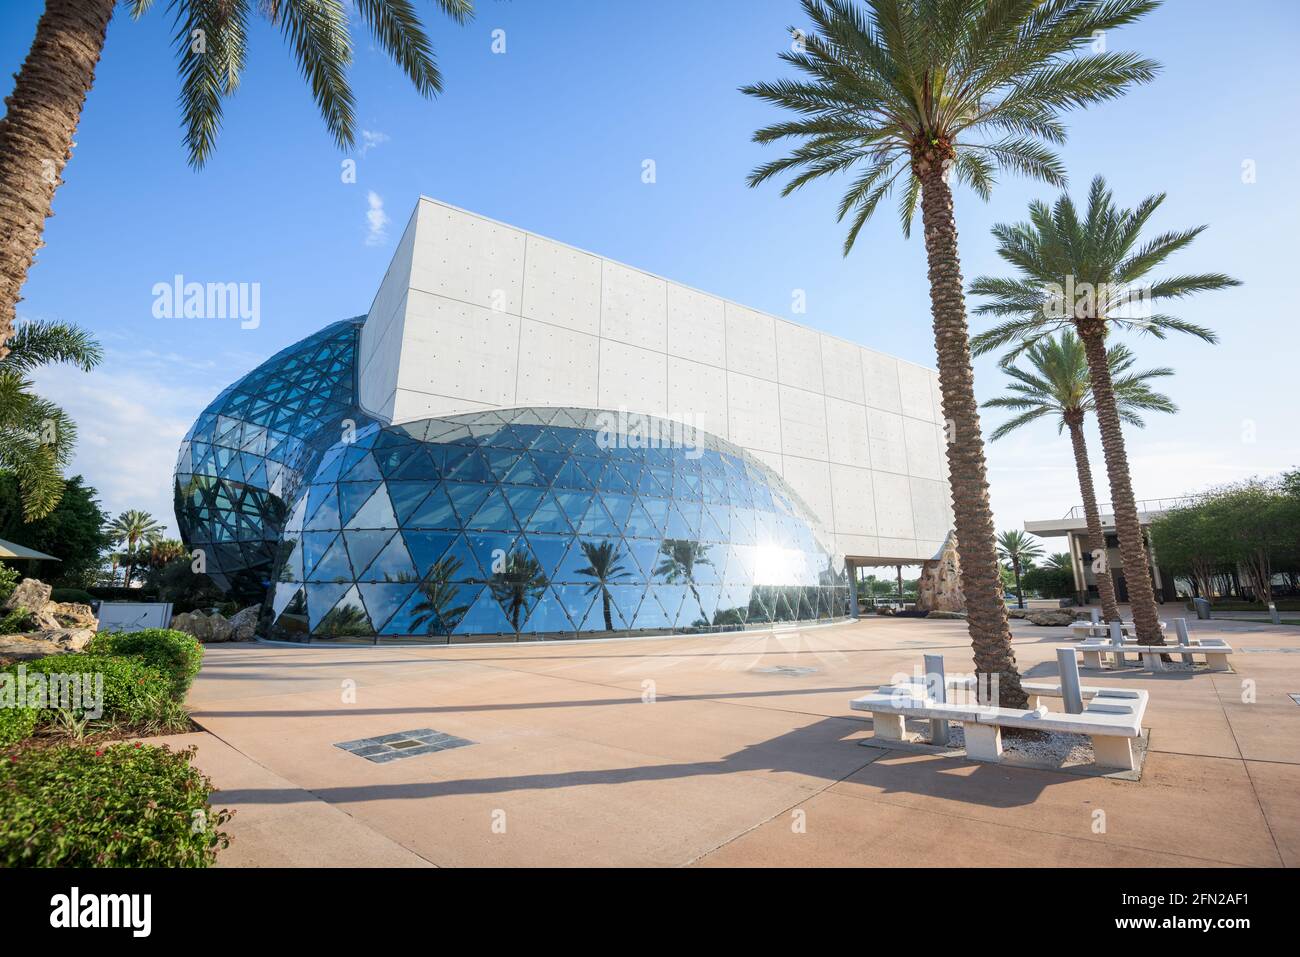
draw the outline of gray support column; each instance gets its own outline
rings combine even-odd
[[[946,681],[943,656],[926,654],[924,660],[928,690],[928,696],[938,703],[946,703]],[[930,723],[931,727],[930,743],[936,745],[946,745],[949,741],[949,722],[945,719],[932,719]]]
[[[852,559],[846,558],[845,561],[848,580],[849,584],[850,602],[850,617],[855,620],[860,619],[860,614],[858,594],[857,567]]]
[[[1056,649],[1064,710],[1069,714],[1080,714],[1083,710],[1079,672],[1075,651],[1073,647]]]
[[[1176,618],[1174,621],[1177,637],[1178,646],[1189,647],[1191,643],[1186,620],[1185,618]],[[1192,654],[1186,653],[1181,656],[1182,663],[1192,665],[1194,661]]]
[[[1113,621],[1109,624],[1111,643],[1116,649],[1114,653],[1116,667],[1122,667],[1127,665],[1126,657],[1122,650],[1124,646],[1123,628],[1121,621]]]

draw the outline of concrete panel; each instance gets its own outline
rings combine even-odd
[[[473,402],[504,406],[514,402],[520,320],[515,316],[414,290],[409,295],[401,363],[397,385],[402,389],[463,398]]]
[[[910,476],[936,480],[942,478],[942,468],[940,458],[939,430],[933,422],[904,417],[903,424],[906,447],[907,471]]]
[[[907,476],[878,472],[873,475],[877,534],[882,538],[915,539],[910,480]]]
[[[526,245],[522,313],[525,317],[596,336],[600,330],[601,278],[602,268],[600,258],[536,236],[528,235]]]
[[[871,464],[870,458],[866,407],[827,395],[826,400],[826,416],[829,456],[831,462],[868,468]]]
[[[782,449],[784,456],[795,455],[826,461],[828,457],[827,428],[824,396],[818,393],[781,385],[779,391]]]
[[[361,407],[374,415],[385,417],[390,415],[400,367],[403,342],[404,318],[407,306],[407,290],[403,286],[401,299],[386,323],[377,323],[372,327],[369,318],[361,330],[359,352],[358,396]]]
[[[600,356],[599,407],[611,411],[625,410],[665,416],[667,410],[667,356],[660,352],[655,352],[607,339],[600,339]]]
[[[778,409],[778,388],[776,383],[729,371],[727,375],[729,423],[730,440],[746,448],[755,448],[773,452],[781,452],[781,427]]]
[[[898,366],[900,394],[903,414],[911,417],[928,421],[934,421],[934,413],[932,387],[933,374],[927,369],[901,361]]]
[[[667,284],[665,280],[603,259],[600,332],[602,337],[630,345],[663,353],[667,348]]]
[[[826,534],[834,530],[834,516],[829,463],[785,455],[783,475],[787,482],[812,510]]]
[[[784,475],[784,457],[779,453],[757,448],[745,448],[744,450],[757,459],[770,467],[779,475]]]
[[[764,379],[777,380],[776,338],[774,317],[726,302],[725,309],[727,364],[728,370]]]
[[[783,384],[818,393],[824,393],[820,335],[814,330],[784,321],[777,321],[775,325],[778,363],[778,381]]]
[[[393,398],[392,422],[398,424],[433,417],[446,416],[499,407],[493,404],[475,402],[457,398],[413,391],[399,388]]]
[[[670,355],[667,360],[668,376],[667,404],[669,417],[724,438],[729,436],[727,381],[724,374],[715,368]]]
[[[722,368],[726,365],[724,305],[723,300],[671,283],[667,287],[668,330],[667,349],[670,355]]]
[[[912,477],[910,480],[915,534],[917,539],[935,542],[942,541],[951,527],[951,509],[946,485],[942,482]]]
[[[869,470],[850,466],[831,464],[830,469],[833,504],[836,534],[875,536],[877,531],[875,512],[873,475]]]
[[[429,201],[421,201],[410,282],[412,288],[513,315],[519,315],[523,280],[525,234],[519,230]]]
[[[835,538],[836,550],[848,557],[867,558],[876,557],[882,555],[879,539],[873,536],[866,536],[836,533]]]
[[[872,408],[867,408],[867,417],[871,465],[874,470],[903,474],[907,474],[907,457],[903,419],[899,415]]]
[[[826,395],[862,405],[865,401],[860,346],[826,335],[820,335],[824,386]]]
[[[874,408],[897,413],[902,411],[901,398],[899,387],[899,361],[890,356],[864,349],[861,350],[862,370],[867,405]]]
[[[519,369],[515,405],[570,405],[589,408],[598,405],[599,339],[595,336],[523,318],[519,354]]]
[[[880,551],[880,556],[908,561],[922,560],[932,557],[930,553],[923,553],[919,543],[912,539],[897,539],[882,536],[878,539]]]

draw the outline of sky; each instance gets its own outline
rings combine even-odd
[[[73,472],[84,474],[110,513],[141,507],[175,527],[169,486],[177,448],[189,425],[220,389],[280,349],[332,321],[366,312],[420,193],[928,366],[935,366],[923,245],[918,229],[905,240],[891,205],[867,226],[847,259],[834,209],[847,180],[824,181],[783,199],[778,186],[746,187],[748,170],[778,153],[751,142],[752,131],[778,117],[776,109],[738,93],[740,85],[788,73],[777,57],[803,19],[795,0],[661,0],[480,0],[473,22],[459,27],[424,0],[417,4],[435,45],[446,89],[433,101],[419,97],[358,22],[353,29],[358,148],[344,154],[332,143],[282,36],[256,19],[242,87],[227,104],[215,155],[201,172],[188,167],[181,135],[171,18],[162,2],[138,22],[118,8],[40,251],[19,303],[19,317],[73,321],[101,339],[108,357],[92,374],[57,367],[37,375],[38,389],[64,406],[81,427]],[[1107,36],[1108,49],[1134,49],[1163,63],[1159,78],[1112,103],[1066,114],[1070,139],[1061,151],[1076,196],[1103,173],[1123,206],[1167,191],[1152,232],[1207,223],[1210,229],[1171,262],[1170,272],[1226,271],[1245,285],[1188,299],[1176,314],[1217,330],[1220,343],[1128,338],[1144,366],[1173,366],[1178,374],[1163,385],[1182,411],[1149,418],[1145,431],[1127,430],[1136,497],[1167,497],[1300,465],[1296,407],[1297,348],[1291,292],[1300,204],[1297,48],[1300,44],[1300,7],[1291,0],[1170,0],[1143,22]],[[999,529],[1063,515],[1079,500],[1070,446],[1049,423],[1038,423],[988,447],[992,504]],[[965,277],[1005,273],[988,232],[995,223],[1022,220],[1029,201],[1058,194],[1040,183],[1004,175],[987,204],[967,190],[955,199]],[[249,329],[232,320],[155,318],[153,287],[180,274],[188,281],[259,283],[262,322]],[[27,54],[43,4],[36,0],[6,0],[0,7],[0,74],[7,85]],[[989,358],[975,361],[980,401],[1001,393],[1006,380]],[[1098,435],[1088,423],[1098,489],[1106,488]],[[807,313],[792,315],[795,289],[806,292]],[[642,181],[646,159],[655,161],[655,183]],[[984,417],[986,433],[1002,419],[991,409]],[[342,176],[347,160],[355,161],[355,183]]]

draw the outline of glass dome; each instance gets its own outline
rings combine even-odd
[[[327,447],[291,502],[279,547],[270,602],[273,637],[316,642],[466,642],[722,631],[787,622],[829,621],[848,615],[849,589],[842,562],[820,538],[808,508],[774,471],[727,441],[654,417],[575,409],[524,408],[476,413],[386,427],[371,423]]]

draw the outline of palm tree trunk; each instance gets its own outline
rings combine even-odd
[[[1076,323],[1088,360],[1091,383],[1111,492],[1111,499],[1119,545],[1138,643],[1149,645],[1164,644],[1148,561],[1131,482],[1120,418],[1116,406],[1106,351],[1104,321],[1086,318]]]
[[[1080,422],[1067,421],[1072,442],[1080,490],[1085,514],[1089,549],[1095,561],[1099,552],[1103,559],[1102,570],[1094,572],[1102,608],[1103,619],[1108,622],[1120,620],[1114,585],[1108,561],[1103,560],[1106,554],[1106,544],[1093,484],[1085,436]]]
[[[973,381],[965,306],[951,191],[938,162],[921,160],[915,169],[922,182],[922,209],[934,331],[947,440],[946,445],[961,576],[977,673],[996,677],[1000,705],[1021,708],[1028,704],[1016,665],[1002,588],[995,542],[995,529],[989,501],[984,448]]]
[[[23,284],[41,241],[45,221],[52,213],[52,200],[71,152],[85,97],[91,87],[116,0],[47,0],[32,47],[17,77],[13,93],[6,99],[7,113],[0,121],[0,360],[5,356]]]
[[[1019,560],[1013,561],[1013,567],[1016,585],[1017,603],[1019,609],[1023,610],[1025,606],[1021,581],[1021,568]]]
[[[611,611],[611,601],[609,593],[606,588],[602,588],[603,612],[605,626],[607,631],[612,632],[613,630]]]

